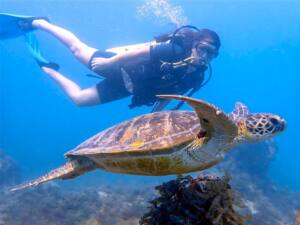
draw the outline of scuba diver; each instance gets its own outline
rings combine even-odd
[[[10,14],[2,14],[2,16],[9,16],[14,19],[18,32],[24,34],[32,34],[32,31],[39,30],[45,31],[53,35],[67,47],[77,59],[98,75],[103,78],[97,85],[82,90],[76,83],[57,71],[59,67],[57,64],[43,60],[38,50],[29,42],[29,46],[35,58],[42,70],[54,80],[62,89],[69,98],[78,106],[89,106],[111,102],[125,97],[132,96],[131,103],[128,107],[132,108],[144,105],[149,106],[153,106],[153,111],[160,111],[170,102],[157,98],[156,95],[161,94],[187,94],[189,97],[207,83],[211,75],[210,62],[219,55],[220,41],[218,34],[213,31],[208,29],[199,29],[193,26],[183,26],[172,32],[154,38],[154,41],[138,44],[107,49],[103,51],[89,46],[83,42],[71,32],[63,28],[49,22],[48,18],[38,17],[18,16]],[[210,74],[205,80],[205,73],[209,67]],[[183,103],[181,102],[173,109],[179,109]]]

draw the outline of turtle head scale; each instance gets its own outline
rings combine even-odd
[[[259,113],[255,114],[249,114],[249,115],[245,117],[244,124],[245,137],[250,141],[256,141],[263,140],[274,137],[275,136],[282,132],[286,129],[286,121],[277,115],[266,113]]]

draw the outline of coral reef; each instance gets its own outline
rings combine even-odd
[[[7,155],[0,149],[0,189],[13,185],[20,182],[20,170],[16,163]]]
[[[194,179],[190,176],[183,177],[179,177],[175,180],[173,180],[156,187],[159,193],[159,197],[151,201],[151,207],[149,212],[143,216],[140,222],[140,225],[174,225],[172,224],[181,225],[245,225],[245,218],[237,213],[234,209],[234,207],[241,206],[239,201],[236,200],[236,196],[229,185],[229,180],[227,177],[219,178],[215,178],[206,176]]]

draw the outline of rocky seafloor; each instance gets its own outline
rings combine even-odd
[[[157,209],[153,207],[153,202],[162,197],[153,186],[138,185],[132,186],[125,184],[121,187],[114,184],[90,187],[83,187],[75,190],[71,190],[62,186],[50,184],[27,190],[13,193],[6,192],[6,188],[20,181],[20,170],[13,160],[2,152],[0,152],[0,202],[0,225],[125,225],[135,225],[147,222],[152,225],[167,225],[167,221],[159,222],[158,217],[154,220],[155,215],[159,215]],[[272,142],[266,142],[259,144],[242,146],[230,152],[224,162],[218,166],[194,175],[223,177],[225,173],[230,177],[230,189],[236,193],[244,207],[234,209],[237,215],[248,215],[245,224],[254,225],[293,225],[297,224],[295,215],[300,208],[300,193],[279,187],[272,182],[268,175],[269,165],[276,153],[276,145]],[[175,205],[192,218],[193,211],[189,210],[190,206],[177,202]],[[204,223],[189,221],[191,225]],[[220,222],[213,222],[214,225],[220,225]],[[180,224],[178,221],[169,224]]]
[[[17,164],[12,158],[7,155],[0,149],[0,189],[1,189],[8,186],[14,185],[19,182],[21,181],[21,173],[20,169]]]

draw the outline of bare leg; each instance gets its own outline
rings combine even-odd
[[[55,70],[46,67],[42,67],[42,70],[54,80],[63,90],[66,94],[76,105],[81,106],[89,106],[96,105],[101,103],[99,95],[96,87],[92,87],[85,89],[81,89],[76,83],[65,77],[61,74]]]
[[[40,19],[32,21],[32,26],[36,28],[41,29],[50,33],[60,40],[62,43],[66,45],[77,59],[87,66],[92,55],[97,49],[90,47],[84,43],[79,40],[73,33],[65,29],[58,26],[52,24],[45,20]]]

